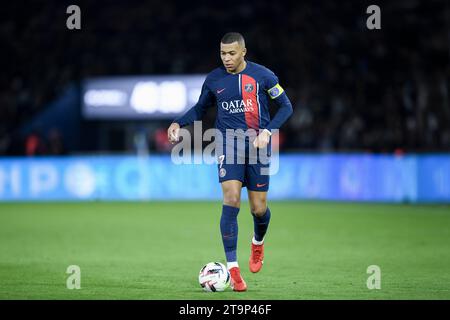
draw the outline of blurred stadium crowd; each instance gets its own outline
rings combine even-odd
[[[32,133],[39,138],[19,137],[18,129],[58,96],[67,85],[91,76],[157,74],[207,73],[219,64],[218,41],[226,31],[240,31],[246,39],[249,60],[265,65],[276,73],[292,101],[295,112],[283,129],[282,150],[396,152],[450,151],[450,104],[449,100],[450,50],[450,3],[444,0],[406,0],[378,2],[381,8],[381,30],[367,30],[366,25],[368,3],[348,1],[292,1],[276,4],[272,1],[242,2],[238,4],[207,1],[195,5],[188,1],[113,1],[79,2],[82,14],[82,31],[70,31],[66,28],[67,4],[62,1],[30,1],[25,8],[18,0],[3,3],[0,24],[1,49],[0,100],[0,155],[21,154],[59,154],[78,150],[64,150],[61,137],[54,130],[51,137]],[[163,142],[165,130],[170,121],[162,121],[152,137],[152,148]],[[212,127],[215,115],[214,111],[207,113],[206,123]],[[36,152],[38,144],[47,145]]]

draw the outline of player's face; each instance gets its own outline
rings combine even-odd
[[[231,73],[235,73],[236,71],[241,72],[240,67],[241,68],[244,62],[244,57],[246,52],[246,48],[241,46],[237,41],[229,44],[220,43],[220,53],[221,59],[227,71]]]

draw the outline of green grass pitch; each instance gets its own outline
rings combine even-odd
[[[266,254],[264,267],[259,274],[253,274],[247,269],[253,225],[247,202],[243,203],[239,216],[238,259],[249,290],[243,293],[228,291],[217,293],[203,292],[198,283],[197,276],[202,265],[211,261],[224,261],[219,225],[221,202],[104,202],[92,203],[0,203],[0,299],[256,299],[450,299],[450,206],[428,205],[424,206],[317,202],[271,202],[272,219],[266,239]],[[81,290],[66,289],[66,270],[69,265],[78,265],[81,269]],[[369,265],[378,265],[381,269],[381,289],[369,290],[366,285]]]

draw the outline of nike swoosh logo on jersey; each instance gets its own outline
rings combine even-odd
[[[262,184],[256,184],[256,188],[257,186],[259,188],[264,186],[268,184],[266,183]]]
[[[217,90],[217,94],[219,94],[225,90],[227,88],[224,88],[220,90]]]

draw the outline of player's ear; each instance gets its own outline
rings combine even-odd
[[[247,51],[245,47],[243,49],[243,56],[245,56]]]

